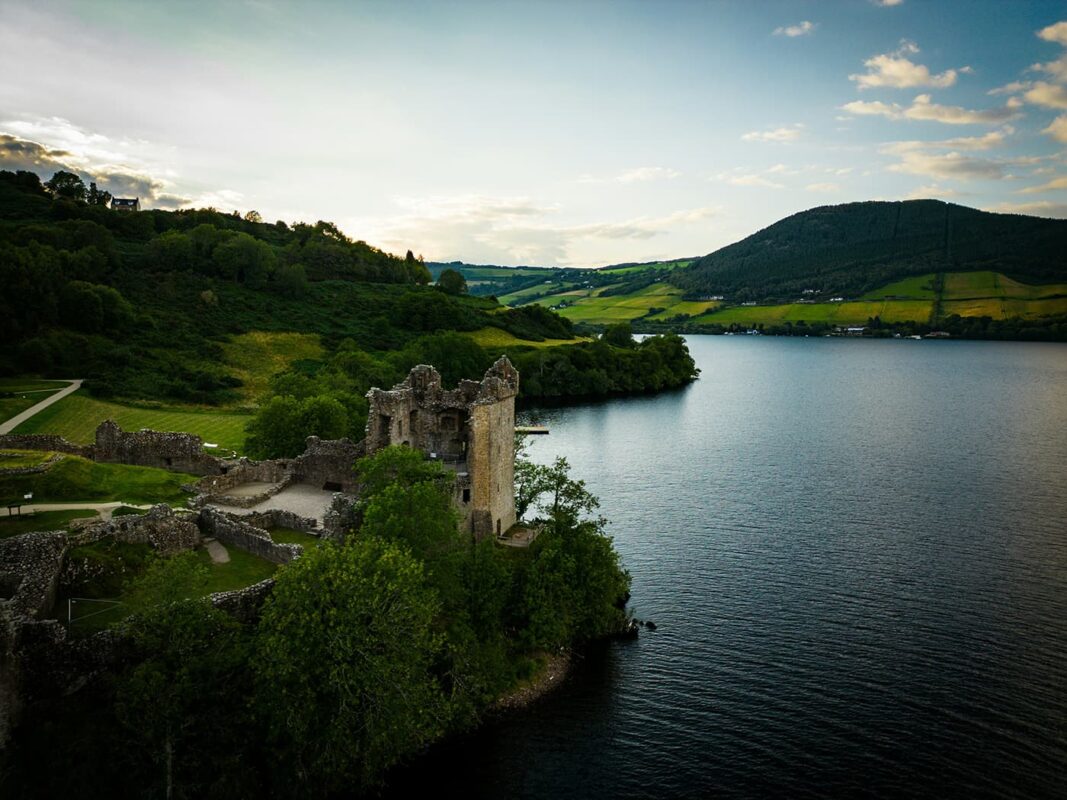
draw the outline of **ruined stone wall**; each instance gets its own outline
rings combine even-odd
[[[442,460],[456,470],[455,500],[465,527],[480,536],[503,533],[515,523],[513,476],[514,464],[514,404],[519,385],[519,375],[506,357],[502,357],[486,373],[481,382],[462,380],[455,390],[443,390],[439,373],[430,366],[420,365],[413,368],[405,380],[388,391],[375,388],[368,392],[369,410],[365,442],[368,455],[388,445],[408,445]]]
[[[146,543],[165,555],[169,555],[198,547],[202,539],[195,515],[184,512],[176,512],[167,504],[158,504],[143,515],[131,515],[115,517],[108,521],[88,525],[66,537],[71,545],[78,546],[95,542],[110,536],[119,541],[134,543]]]
[[[55,451],[79,456],[90,459],[94,458],[94,452],[95,448],[91,445],[79,445],[71,442],[61,436],[44,434],[6,434],[0,436],[0,448],[45,451]]]
[[[109,420],[97,427],[94,455],[96,461],[161,468],[202,475],[219,474],[222,470],[222,460],[204,453],[202,438],[194,434],[161,432],[144,429],[134,432],[125,432],[115,423]]]
[[[206,536],[212,536],[225,545],[233,546],[279,564],[289,563],[303,552],[299,545],[277,543],[272,540],[268,531],[254,526],[233,515],[211,508],[201,509],[199,516],[200,528]]]
[[[245,623],[253,623],[258,621],[263,605],[273,590],[275,582],[272,577],[251,586],[238,590],[217,593],[210,595],[209,600],[217,608],[232,616],[240,622]]]
[[[290,475],[293,461],[289,459],[275,459],[260,461],[251,461],[246,458],[235,462],[225,462],[220,466],[221,474],[214,474],[203,477],[196,484],[197,492],[209,495],[224,495],[229,490],[244,484],[257,482],[266,483],[280,483]]]
[[[305,452],[294,460],[291,469],[296,482],[339,491],[352,492],[357,488],[355,472],[353,468],[356,460],[366,454],[365,442],[356,443],[346,438],[335,440],[324,440],[314,435],[307,438]]]
[[[493,403],[475,406],[472,413],[472,444],[469,462],[473,511],[478,512],[472,515],[472,532],[480,537],[504,534],[516,521],[514,497],[514,403]]]
[[[39,474],[47,471],[59,461],[63,458],[63,454],[57,453],[41,463],[33,466],[24,467],[0,468],[0,476],[15,476],[33,474]]]
[[[315,518],[303,517],[290,511],[275,509],[265,511],[251,513],[243,517],[244,521],[255,527],[269,530],[282,527],[305,532],[317,531],[318,522]]]
[[[339,543],[344,541],[350,531],[357,530],[362,524],[362,507],[355,496],[338,493],[333,496],[330,506],[324,514],[323,529],[323,538]]]
[[[49,613],[54,603],[64,555],[68,547],[67,537],[61,532],[39,532],[23,534],[0,540],[0,602],[7,604],[13,616],[37,619]]]

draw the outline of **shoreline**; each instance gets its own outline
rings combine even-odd
[[[560,653],[548,656],[542,668],[532,678],[501,696],[491,704],[487,710],[490,715],[500,714],[527,708],[555,690],[563,684],[570,673],[574,663],[574,652],[568,649]]]

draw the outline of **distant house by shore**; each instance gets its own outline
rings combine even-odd
[[[111,210],[130,211],[140,211],[139,198],[113,198],[111,202]]]

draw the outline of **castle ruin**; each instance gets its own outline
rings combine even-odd
[[[455,473],[455,504],[463,519],[463,527],[479,538],[502,535],[515,524],[514,471],[515,400],[519,386],[519,373],[506,357],[501,357],[485,374],[481,381],[462,380],[454,390],[443,389],[440,374],[432,366],[420,365],[413,368],[406,379],[389,390],[373,389],[367,394],[369,407],[365,446],[368,455],[390,445],[405,445],[420,450]]]

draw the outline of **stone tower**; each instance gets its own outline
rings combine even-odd
[[[441,384],[441,376],[432,366],[420,365],[413,368],[405,380],[390,390],[372,389],[367,394],[369,408],[365,442],[367,455],[389,445],[407,445],[418,449],[456,473],[455,502],[463,518],[464,527],[479,537],[504,534],[516,521],[514,498],[514,448],[515,400],[519,385],[518,372],[506,357],[501,357],[486,373],[481,381],[462,380],[455,389],[445,390]]]

